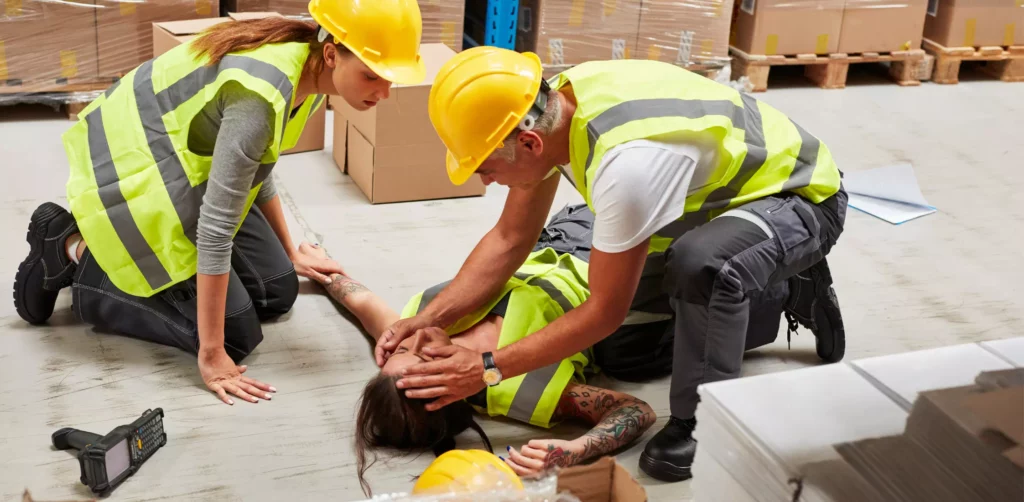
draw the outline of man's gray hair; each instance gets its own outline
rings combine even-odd
[[[549,92],[547,104],[545,110],[537,120],[533,130],[544,135],[550,135],[556,130],[561,127],[563,121],[561,100],[559,100],[558,91],[552,90]],[[517,136],[521,131],[517,126],[504,140],[504,146],[496,149],[491,155],[502,159],[510,163],[514,163],[515,159],[515,149],[517,141]]]

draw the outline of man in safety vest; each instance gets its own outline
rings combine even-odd
[[[423,328],[447,326],[494,296],[532,249],[548,213],[561,176],[573,184],[594,213],[589,300],[539,331],[486,357],[469,349],[408,368],[398,385],[414,398],[438,398],[427,406],[433,410],[506,379],[517,378],[605,340],[631,313],[669,314],[672,337],[671,421],[646,445],[640,467],[654,478],[670,481],[688,479],[697,444],[693,438],[699,384],[739,377],[744,350],[774,340],[784,311],[792,331],[798,322],[815,333],[818,356],[831,363],[842,359],[845,348],[844,328],[825,258],[843,230],[847,201],[840,173],[827,146],[777,110],[733,89],[672,65],[654,61],[622,60],[583,63],[545,82],[537,55],[481,46],[461,53],[442,68],[430,93],[430,119],[449,150],[446,168],[453,182],[460,185],[476,172],[486,182],[510,186],[505,208],[495,227],[481,240],[451,284],[416,316],[394,324],[377,343],[378,364],[402,339]]]

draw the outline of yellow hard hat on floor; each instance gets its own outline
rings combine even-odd
[[[522,53],[491,46],[479,46],[462,51],[442,66],[431,89],[428,108],[431,121],[439,136],[448,149],[447,170],[451,180],[456,186],[465,183],[493,151],[502,145],[504,139],[517,127],[529,130],[546,105],[546,93],[539,93],[543,80],[541,62],[537,55],[529,52]]]
[[[334,37],[334,43],[343,44],[379,76],[394,83],[403,84],[417,84],[425,79],[425,67],[419,52],[422,32],[422,16],[416,0],[311,0],[307,9],[321,28]],[[321,41],[326,40],[325,33],[321,31]]]
[[[482,450],[451,450],[437,457],[421,475],[413,487],[412,494],[483,491],[496,489],[523,490],[522,482],[512,469],[492,453]]]

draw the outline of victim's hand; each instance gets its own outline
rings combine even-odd
[[[565,467],[577,464],[582,460],[582,450],[573,441],[555,440],[531,440],[528,445],[524,445],[519,449],[508,447],[509,457],[505,461],[519,476],[532,476],[540,473],[552,467]]]
[[[297,252],[293,253],[291,257],[292,262],[297,274],[301,276],[325,285],[331,283],[330,275],[335,274],[339,274],[346,275],[342,267],[334,260],[330,258],[323,249],[316,245],[303,242],[299,247]]]
[[[410,398],[423,399],[438,398],[424,406],[429,411],[436,411],[449,404],[470,397],[486,387],[483,378],[484,371],[482,353],[457,345],[449,345],[440,347],[424,347],[421,352],[437,360],[415,364],[403,370],[403,377],[397,383],[398,389],[406,389],[406,396]]]
[[[246,371],[247,366],[237,366],[226,353],[222,347],[207,353],[200,353],[198,360],[199,369],[204,382],[210,390],[217,394],[223,402],[230,405],[234,403],[227,393],[257,404],[259,397],[270,401],[272,392],[276,392],[275,388],[267,384],[242,375]]]

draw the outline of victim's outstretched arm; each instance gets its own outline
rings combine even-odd
[[[372,336],[376,341],[384,330],[399,319],[400,315],[388,306],[384,299],[374,293],[359,282],[345,275],[336,273],[329,276],[330,282],[318,281],[325,288],[332,299],[341,305],[358,318],[364,330]],[[306,254],[319,259],[324,259],[328,256],[324,248],[303,243],[299,249],[299,253]]]
[[[530,475],[554,466],[565,467],[579,464],[592,458],[608,454],[630,443],[641,436],[656,420],[656,413],[645,401],[628,394],[589,385],[571,383],[564,391],[554,417],[559,420],[576,419],[594,426],[580,437],[570,441],[558,440],[534,440],[518,449],[510,448],[507,462],[519,475]]]

